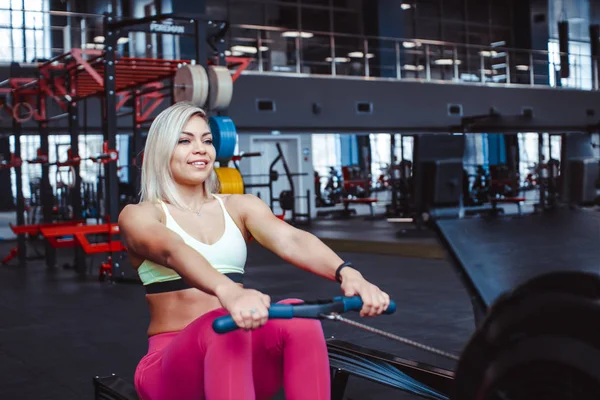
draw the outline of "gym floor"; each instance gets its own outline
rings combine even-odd
[[[0,267],[0,399],[76,400],[93,399],[92,377],[115,373],[131,383],[136,364],[145,353],[147,342],[145,336],[148,318],[142,285],[100,282],[93,278],[83,281],[75,277],[73,271],[60,268],[53,272],[47,270],[43,260],[29,261],[25,270],[9,266]],[[360,321],[369,325],[458,355],[474,330],[473,314],[468,296],[451,263],[440,257],[410,258],[392,254],[374,254],[362,251],[350,253],[340,252],[343,258],[354,262],[367,278],[389,293],[399,306],[396,314]],[[329,298],[340,294],[338,285],[291,266],[272,253],[253,242],[250,246],[247,267],[247,285],[269,294],[274,301],[289,297],[306,299]],[[388,352],[403,358],[412,359],[450,369],[455,368],[451,361],[339,322],[323,321],[325,337],[334,337],[367,347]],[[346,392],[346,399],[411,399],[416,397],[362,379],[350,377]],[[335,232],[343,225],[350,236],[365,236],[364,225],[328,221],[310,229]],[[71,252],[63,249],[57,265],[72,261]],[[0,253],[7,255],[14,242],[0,242]],[[88,260],[94,266],[100,262],[101,256]],[[419,240],[430,244],[436,240],[432,237]],[[348,315],[358,321],[358,315]],[[283,392],[276,399],[284,399]],[[390,242],[405,240],[394,238]]]

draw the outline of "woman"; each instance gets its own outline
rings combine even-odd
[[[178,103],[165,110],[154,120],[147,138],[142,169],[141,203],[125,206],[119,218],[119,226],[131,259],[146,289],[151,318],[148,330],[149,350],[136,368],[135,385],[141,399],[227,399],[234,400],[271,398],[284,386],[287,399],[328,399],[330,395],[328,356],[320,321],[307,319],[267,320],[270,297],[262,293],[242,287],[246,255],[246,241],[251,237],[290,263],[328,279],[340,281],[343,293],[348,296],[360,295],[364,303],[361,316],[374,316],[383,312],[389,304],[389,297],[347,264],[315,237],[278,219],[260,198],[250,195],[218,195],[219,185],[214,168],[216,154],[206,116],[202,109],[186,103]],[[215,334],[211,325],[215,318],[229,314],[241,329],[225,334]]]

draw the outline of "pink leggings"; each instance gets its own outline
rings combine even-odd
[[[269,399],[276,395],[283,386],[287,400],[301,399],[322,400],[330,399],[330,376],[328,354],[320,321],[310,319],[272,319],[259,329],[247,332],[239,330],[224,334],[216,334],[211,327],[215,318],[229,314],[221,308],[202,315],[181,331],[156,335],[149,337],[149,349],[138,365],[135,372],[135,386],[141,400],[201,400],[230,400]],[[300,301],[290,299],[279,302],[288,304]]]

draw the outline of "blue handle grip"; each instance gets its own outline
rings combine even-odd
[[[320,306],[297,304],[296,305],[288,304],[271,304],[268,314],[269,319],[289,319],[294,318],[294,309],[300,314],[301,307],[310,307],[314,313],[314,318],[318,318],[320,314],[329,312],[331,308],[331,303],[326,303]],[[363,306],[362,299],[358,296],[348,297],[341,296],[333,298],[333,303],[343,304],[343,309],[337,312],[360,311]],[[230,315],[217,318],[213,321],[213,330],[217,333],[226,333],[238,329],[238,326]],[[388,308],[383,312],[390,315],[396,311],[396,305],[394,301],[390,301]],[[306,314],[301,316],[306,317]]]
[[[230,316],[225,317],[221,317],[217,318],[213,321],[213,330],[217,333],[221,334],[233,331],[239,328]]]
[[[268,312],[269,318],[280,319],[289,319],[293,318],[294,314],[293,310],[293,306],[289,304],[272,304],[270,307]],[[213,328],[215,332],[220,333],[227,333],[239,328],[231,316],[225,316],[217,318],[213,321]]]
[[[344,312],[353,311],[360,311],[364,305],[360,296],[347,297],[339,296],[332,299],[337,302],[342,302],[344,305]],[[384,314],[393,314],[396,310],[396,303],[391,299],[388,308],[384,312]]]

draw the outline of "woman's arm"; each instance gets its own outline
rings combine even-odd
[[[253,195],[247,194],[237,199],[244,224],[253,237],[263,246],[272,251],[286,261],[301,268],[330,280],[334,281],[337,268],[344,262],[338,255],[313,234],[296,228],[276,217],[268,206],[260,199]],[[360,275],[358,271],[349,267],[344,267],[340,273],[342,280],[349,275]]]
[[[272,251],[286,261],[305,270],[333,281],[335,280],[336,269],[344,262],[341,258],[313,234],[296,228],[277,218],[262,200],[252,195],[237,196],[235,200],[240,210],[244,224],[252,236],[262,245]],[[378,315],[385,311],[389,305],[390,300],[388,295],[366,280],[355,268],[345,267],[340,271],[341,289],[345,296],[359,295],[363,302],[363,308],[360,313],[361,316],[373,316]]]

